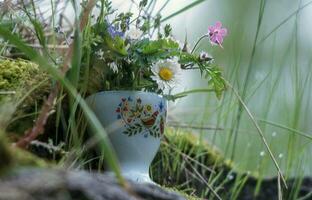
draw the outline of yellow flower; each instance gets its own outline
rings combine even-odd
[[[159,75],[162,80],[166,81],[170,81],[172,79],[173,75],[173,73],[171,69],[167,67],[162,67],[159,71]]]

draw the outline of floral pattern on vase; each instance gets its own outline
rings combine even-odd
[[[122,133],[129,136],[129,137],[138,134],[142,133],[146,139],[149,135],[153,137],[158,138],[162,136],[164,132],[164,124],[165,120],[163,115],[160,115],[160,113],[164,112],[166,113],[163,102],[161,100],[158,105],[144,104],[141,99],[142,98],[133,99],[130,97],[126,98],[122,98],[116,110],[117,115],[117,119],[122,121],[122,122],[126,128]]]

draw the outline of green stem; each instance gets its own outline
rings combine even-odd
[[[195,89],[187,91],[186,91],[179,93],[175,94],[174,97],[175,98],[179,98],[185,96],[189,94],[198,93],[213,92],[215,91],[212,89],[204,88],[206,89]]]
[[[200,37],[193,48],[191,52],[191,54],[195,52],[194,51],[196,50],[196,48],[201,41],[202,40],[207,37],[208,37],[208,35],[204,35]]]

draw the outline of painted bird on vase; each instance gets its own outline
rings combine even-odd
[[[143,118],[141,118],[141,120],[143,124],[146,128],[149,128],[153,126],[156,120],[159,113],[159,111],[155,111],[151,116]]]

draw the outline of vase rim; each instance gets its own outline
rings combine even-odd
[[[164,98],[164,96],[156,93],[154,92],[150,92],[135,90],[108,90],[106,91],[100,91],[92,94],[87,97],[88,98],[95,95],[113,94],[122,93],[135,93],[144,94],[148,94],[156,96],[160,98]]]

